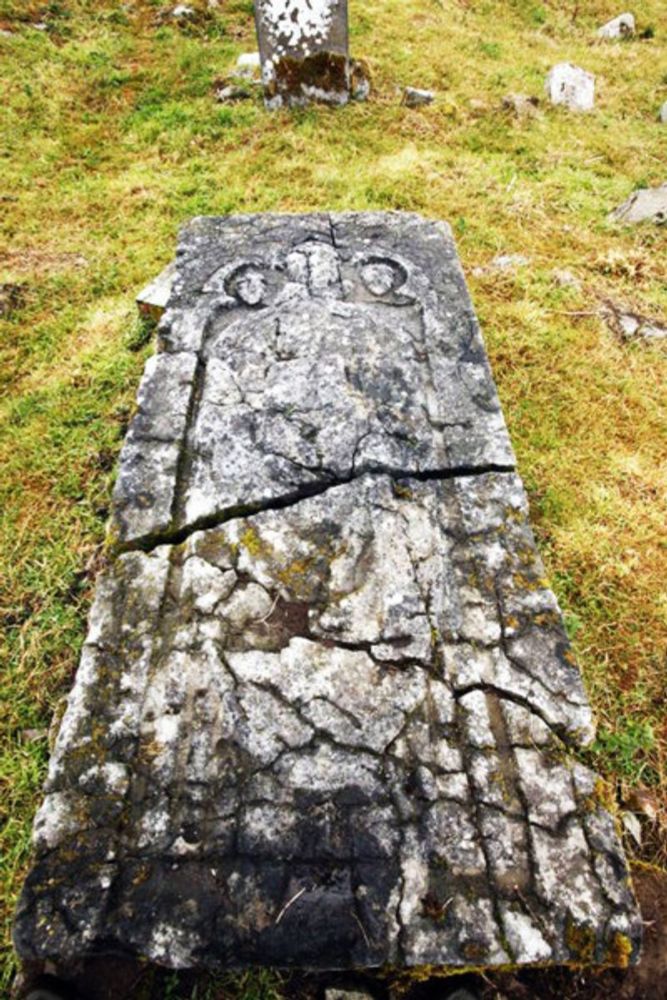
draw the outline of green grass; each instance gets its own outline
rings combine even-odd
[[[13,973],[8,941],[11,913],[28,858],[29,831],[47,756],[46,732],[53,712],[71,683],[103,542],[113,471],[148,346],[134,316],[134,293],[173,256],[178,225],[194,214],[250,211],[385,208],[415,210],[453,223],[532,507],[538,541],[572,632],[601,731],[593,759],[611,783],[647,783],[666,799],[667,479],[666,353],[658,345],[620,344],[596,316],[584,315],[606,297],[667,318],[667,230],[647,226],[631,229],[609,224],[605,215],[636,187],[664,182],[667,130],[656,123],[657,108],[667,99],[665,2],[649,0],[641,6],[639,29],[654,28],[654,38],[604,45],[594,42],[595,26],[618,12],[611,0],[579,4],[528,0],[351,0],[352,50],[370,61],[375,87],[372,101],[337,111],[323,108],[268,114],[258,99],[223,108],[212,100],[212,82],[229,71],[238,53],[255,47],[248,0],[225,2],[185,32],[159,21],[162,2],[0,0],[0,27],[16,32],[0,39],[2,94],[0,109],[0,281],[21,284],[22,303],[0,321],[0,659],[0,799],[4,811],[0,871],[5,954],[0,991]],[[498,107],[510,90],[541,96],[545,73],[560,60],[571,60],[597,74],[596,111],[579,117],[541,104],[538,118],[518,122]],[[471,274],[499,252],[526,254],[532,263],[514,274]],[[397,88],[407,84],[436,89],[438,102],[420,111],[401,108]],[[553,268],[568,268],[582,280],[581,291],[556,287]],[[665,838],[653,838],[647,860],[665,861]]]

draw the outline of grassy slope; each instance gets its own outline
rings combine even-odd
[[[29,829],[47,754],[44,729],[73,676],[102,541],[114,464],[147,350],[133,312],[133,294],[173,255],[177,228],[189,215],[235,211],[388,208],[415,210],[453,223],[467,275],[499,252],[524,253],[533,263],[513,275],[471,277],[471,287],[531,502],[540,546],[572,631],[602,732],[595,763],[609,778],[667,789],[663,708],[667,635],[666,550],[667,406],[664,349],[622,344],[594,317],[569,314],[593,309],[603,295],[667,317],[667,231],[652,227],[624,228],[608,224],[605,213],[637,186],[667,180],[667,129],[655,123],[657,106],[667,98],[665,0],[641,3],[641,29],[653,24],[656,38],[611,45],[592,44],[595,25],[618,12],[613,0],[576,3],[515,0],[351,0],[354,54],[369,57],[377,90],[371,102],[338,111],[266,114],[259,100],[223,108],[211,100],[211,81],[229,69],[238,52],[255,48],[249,2],[225,0],[200,30],[188,33],[154,24],[160,2],[0,0],[0,24],[17,32],[0,40],[2,74],[0,188],[0,281],[24,282],[24,305],[0,323],[0,660],[0,787],[4,825],[0,885],[5,934],[27,856]],[[540,94],[548,67],[567,58],[598,75],[596,112],[581,117],[543,106],[538,119],[519,123],[496,109],[508,90]],[[407,84],[437,88],[439,101],[416,112],[399,106],[396,87]],[[572,269],[583,281],[582,292],[555,287],[550,274],[555,267]],[[645,845],[645,857],[665,861],[658,835]],[[46,18],[49,32],[38,32],[26,22]],[[486,109],[470,109],[471,97],[486,102]],[[8,957],[0,987],[11,973]]]

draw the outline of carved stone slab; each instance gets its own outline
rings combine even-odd
[[[638,955],[641,924],[612,818],[598,801],[596,778],[572,753],[593,738],[591,715],[554,596],[546,584],[481,341],[448,231],[414,216],[379,215],[199,219],[185,231],[179,251],[175,291],[161,330],[161,349],[148,366],[121,467],[117,514],[126,548],[99,582],[77,679],[52,757],[44,801],[35,819],[35,860],[19,905],[14,938],[21,957],[65,966],[104,953],[133,955],[179,969],[258,965],[323,969],[490,966],[512,963],[624,964]],[[146,468],[144,507],[131,477]]]
[[[256,0],[255,14],[266,102],[271,109],[285,105],[301,106],[313,101],[339,105],[347,103],[354,89],[354,67],[348,56],[348,0]]]
[[[195,220],[182,234],[174,292],[160,330],[162,352],[149,361],[139,394],[139,409],[124,447],[115,497],[115,523],[119,539],[124,545],[214,523],[231,512],[288,500],[371,470],[423,475],[444,471],[513,467],[513,454],[479,332],[448,228],[410,215],[387,214],[263,216]]]

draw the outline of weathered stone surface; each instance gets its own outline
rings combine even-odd
[[[633,35],[635,31],[635,19],[633,13],[624,13],[614,18],[599,28],[597,33],[600,38],[609,39],[616,39],[629,37]]]
[[[19,904],[14,937],[21,957],[65,968],[89,956],[120,953],[176,968],[258,965],[328,969],[562,962],[621,964],[637,954],[641,927],[613,820],[597,800],[596,777],[571,754],[593,737],[591,715],[554,596],[546,584],[481,341],[447,229],[414,216],[348,214],[196,220],[181,239],[173,297],[162,324],[160,350],[147,367],[121,468],[117,504],[127,546],[99,582],[77,678],[51,759],[44,800],[34,824],[36,858]],[[144,506],[134,501],[137,481],[144,483]]]
[[[524,492],[514,473],[490,473],[431,482],[368,475],[283,509],[268,511],[195,534],[179,546],[125,554],[101,582],[75,690],[51,761],[46,798],[35,822],[39,860],[27,884],[16,937],[22,954],[70,958],[102,948],[129,949],[171,966],[252,963],[336,967],[392,963],[454,965],[577,960],[580,935],[591,941],[590,959],[607,960],[620,934],[634,942],[639,930],[613,825],[594,800],[595,776],[562,756],[563,743],[585,743],[591,736],[590,711],[527,524]]]
[[[115,494],[115,529],[122,544],[213,522],[235,510],[256,508],[375,469],[425,475],[430,471],[513,466],[513,455],[478,328],[448,229],[442,225],[399,214],[238,217],[229,220],[197,219],[182,233],[174,292],[160,328],[163,351],[148,364],[138,410],[124,449]]]
[[[588,111],[594,107],[595,93],[595,76],[581,68],[568,63],[560,63],[553,67],[546,79],[545,88],[552,104],[567,106],[570,110],[581,111]]]
[[[667,224],[667,182],[657,187],[639,189],[631,194],[626,201],[610,213],[609,220],[635,224],[645,222],[652,222],[659,225]]]
[[[274,108],[284,106],[301,106],[313,101],[338,105],[347,103],[352,95],[352,76],[353,66],[348,54],[348,23],[347,0],[257,0],[255,7],[256,21],[267,107]],[[363,97],[357,85],[355,91],[357,97]]]

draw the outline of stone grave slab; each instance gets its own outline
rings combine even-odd
[[[122,459],[115,499],[116,557],[99,582],[77,677],[52,756],[44,799],[34,823],[35,858],[18,907],[14,937],[21,958],[62,968],[105,953],[132,956],[173,968],[217,969],[258,965],[326,970],[562,963],[623,965],[637,958],[642,926],[613,819],[599,800],[596,775],[577,761],[576,751],[593,738],[592,713],[529,526],[527,506],[477,324],[447,226],[398,213],[195,219],[181,235],[173,294],[160,326],[158,352],[149,360]]]

